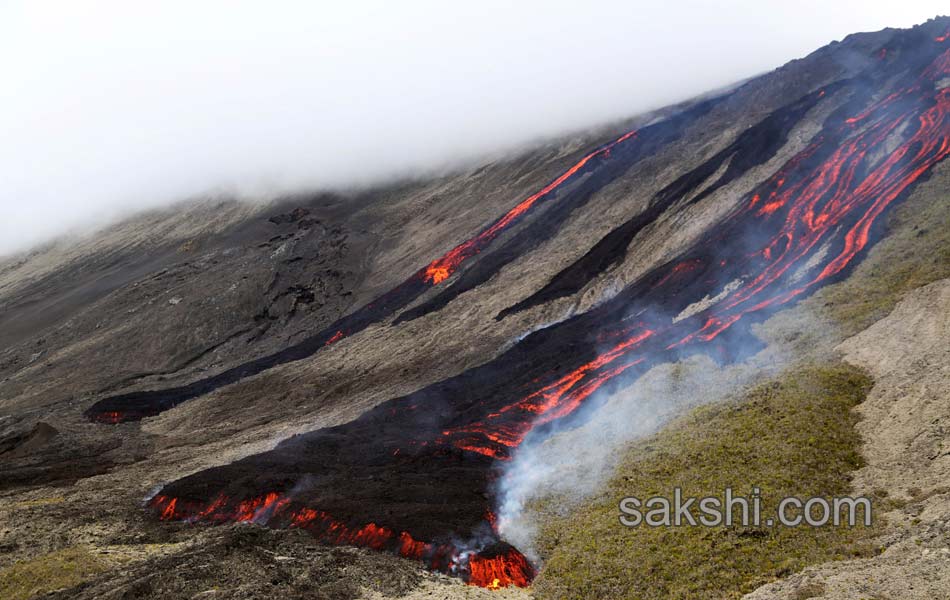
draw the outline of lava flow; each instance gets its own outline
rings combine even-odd
[[[614,147],[636,136],[637,131],[629,131],[612,142],[588,154],[553,181],[539,191],[525,199],[490,226],[474,237],[457,246],[441,257],[433,261],[423,271],[425,280],[436,285],[452,275],[464,261],[481,252],[484,248],[517,219],[523,215],[539,200],[544,198],[574,176],[593,159],[600,156],[608,156]]]
[[[584,156],[554,180],[537,192],[526,198],[475,236],[458,245],[442,256],[416,272],[400,284],[361,308],[336,321],[317,334],[291,347],[237,366],[216,375],[174,388],[133,392],[105,398],[95,403],[85,413],[90,420],[106,424],[113,424],[137,420],[158,414],[181,403],[287,362],[299,360],[311,356],[320,350],[387,318],[432,287],[443,282],[459,269],[464,262],[483,251],[500,235],[522,220],[538,203],[552,196],[565,184],[597,166],[597,159],[603,160],[609,157],[612,150],[637,136],[637,131],[630,131]]]
[[[250,522],[273,527],[299,528],[305,530],[326,543],[364,547],[379,551],[390,551],[409,559],[424,561],[433,570],[462,577],[470,585],[485,587],[527,586],[534,577],[534,569],[524,556],[510,545],[498,542],[477,552],[460,548],[453,544],[433,544],[414,539],[407,531],[398,532],[371,522],[358,528],[350,527],[324,512],[295,504],[288,496],[272,492],[235,503],[222,494],[206,505],[185,502],[160,494],[149,500],[148,505],[159,514],[161,520],[178,520],[216,524],[228,522]]]
[[[873,242],[881,216],[950,152],[950,87],[939,86],[950,74],[950,50],[939,47],[925,60],[896,46],[884,63],[858,78],[809,94],[802,112],[828,102],[828,116],[806,146],[735,205],[734,210],[670,262],[657,266],[590,311],[532,333],[493,360],[408,395],[383,402],[351,422],[306,433],[281,442],[273,450],[193,474],[169,484],[148,504],[160,518],[215,523],[251,521],[271,527],[302,527],[326,543],[359,545],[421,560],[434,570],[459,575],[471,584],[489,587],[529,584],[535,569],[519,551],[503,542],[487,514],[494,508],[497,477],[516,448],[532,436],[543,436],[555,422],[570,426],[580,407],[591,404],[598,395],[629,384],[652,366],[701,351],[725,361],[737,360],[756,346],[748,326],[842,275]],[[420,279],[437,284],[496,235],[494,225],[421,271]],[[703,184],[731,158],[718,156],[696,169],[703,177],[687,177],[671,189],[671,203],[696,196]],[[885,89],[897,88],[870,99],[862,91]],[[705,299],[704,308],[694,313],[686,309]]]
[[[534,392],[489,414],[480,421],[444,431],[441,440],[463,449],[505,460],[531,429],[570,414],[603,385],[649,358],[666,357],[666,353],[688,345],[711,342],[748,314],[761,312],[787,303],[842,272],[868,244],[871,227],[886,208],[927,171],[950,154],[950,87],[934,91],[934,81],[950,75],[950,50],[945,51],[924,71],[922,81],[878,102],[856,117],[848,117],[829,129],[756,190],[746,207],[731,216],[725,231],[703,240],[688,255],[660,269],[648,291],[656,297],[682,295],[682,271],[694,269],[697,263],[705,263],[703,278],[725,282],[737,277],[746,280],[696,317],[650,328],[645,325],[628,332],[625,340]],[[725,247],[713,261],[709,258],[710,249],[728,239],[746,240],[778,226],[749,260],[740,244]],[[877,163],[868,165],[868,152],[883,145],[902,126],[912,127],[912,133]],[[824,243],[833,243],[839,250],[816,268],[806,266]],[[809,270],[798,282],[789,276],[792,269]],[[733,265],[745,263],[747,270],[738,273]],[[727,270],[726,274],[714,273],[716,268]],[[649,339],[658,343],[651,345],[643,343]]]

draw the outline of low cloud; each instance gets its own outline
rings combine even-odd
[[[37,0],[5,3],[0,10],[0,52],[4,93],[0,102],[0,198],[5,216],[0,222],[0,255],[18,250],[66,231],[211,191],[261,196],[302,188],[327,188],[373,184],[395,176],[438,170],[524,145],[532,140],[633,115],[762,72],[853,31],[912,25],[938,13],[940,3],[867,1],[768,3],[751,1],[655,3],[482,2],[465,6],[440,2],[268,3],[169,0],[149,5],[108,0],[61,2]]]

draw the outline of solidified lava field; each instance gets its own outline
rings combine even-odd
[[[433,570],[459,575],[471,584],[487,587],[530,584],[536,567],[500,537],[495,525],[496,481],[505,463],[528,436],[543,436],[550,425],[570,426],[582,406],[598,402],[598,395],[629,384],[653,365],[702,352],[724,363],[740,360],[758,347],[748,327],[844,275],[880,235],[881,217],[950,153],[950,37],[914,30],[900,33],[869,56],[869,67],[793,98],[737,135],[734,141],[653,194],[646,209],[614,227],[577,260],[562,268],[543,286],[496,314],[499,321],[577,292],[624,258],[633,239],[669,210],[693,205],[777,157],[794,129],[820,110],[825,116],[809,142],[735,202],[731,210],[675,257],[659,264],[589,310],[533,332],[486,363],[403,396],[384,401],[352,421],[289,438],[274,449],[167,483],[147,504],[157,519],[214,524],[249,521],[276,528],[302,528],[327,543],[363,546],[423,561]],[[662,146],[687,134],[690,126],[738,92],[734,91],[699,102],[661,121],[622,134],[588,152],[549,183],[389,291],[293,346],[184,385],[101,398],[85,412],[90,421],[108,424],[139,420],[287,362],[304,359],[372,325],[399,325],[451,307],[449,302],[494,277],[502,268],[556,234],[559,225],[597,193]],[[686,310],[706,298],[702,310]]]

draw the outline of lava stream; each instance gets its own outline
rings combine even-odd
[[[295,504],[288,496],[275,492],[271,492],[264,495],[236,502],[221,494],[208,504],[188,503],[160,494],[149,500],[148,506],[158,513],[161,519],[213,524],[251,522],[263,525],[304,529],[324,543],[364,547],[379,551],[391,551],[406,558],[424,561],[430,569],[462,577],[469,585],[495,588],[513,586],[526,587],[535,575],[534,568],[522,554],[509,545],[497,542],[480,550],[462,549],[453,544],[434,544],[414,539],[407,531],[398,532],[371,522],[360,527],[349,526],[324,512]]]
[[[746,208],[731,216],[729,230],[741,239],[745,230],[768,231],[776,221],[779,229],[753,254],[762,258],[757,274],[701,313],[702,318],[638,328],[617,345],[534,392],[476,422],[444,431],[441,441],[494,458],[506,459],[534,427],[571,414],[601,386],[648,358],[664,357],[662,350],[673,350],[690,344],[711,342],[747,315],[786,304],[843,271],[868,244],[870,227],[886,208],[927,171],[950,154],[950,87],[935,91],[929,107],[917,113],[935,80],[950,75],[950,50],[945,51],[924,71],[922,83],[890,95],[856,116],[844,119],[837,129],[822,135],[756,190]],[[830,238],[840,249],[812,278],[788,288],[786,275],[815,256],[815,250]],[[903,125],[915,125],[912,134],[878,164],[868,165],[868,151],[882,146]],[[698,258],[677,261],[650,291],[661,295],[665,286],[682,285],[676,274],[695,267]],[[724,253],[709,268],[737,264],[742,258]],[[824,153],[829,156],[814,166],[809,164]],[[710,275],[710,279],[727,282],[730,277]],[[659,346],[643,343],[651,338],[662,341]],[[858,122],[866,126],[859,133],[852,133]]]

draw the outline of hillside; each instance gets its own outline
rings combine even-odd
[[[136,216],[91,235],[62,239],[0,263],[0,595],[12,597],[272,597],[576,597],[931,598],[950,591],[950,456],[946,447],[950,250],[950,17],[909,29],[856,34],[736,87],[458,172],[360,190],[305,193],[255,205],[214,198]],[[661,493],[683,483],[700,495],[756,485],[775,495],[867,494],[881,517],[866,531],[627,530],[616,523],[620,497]]]

